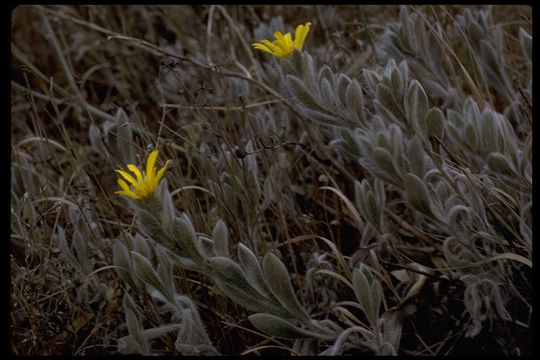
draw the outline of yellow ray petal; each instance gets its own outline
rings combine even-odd
[[[149,180],[154,178],[154,173],[153,173],[156,161],[159,151],[160,150],[155,150],[153,151],[152,151],[147,160],[146,171],[146,176]]]
[[[134,165],[130,164],[127,165],[127,166],[130,171],[136,175],[137,181],[138,184],[142,184],[144,182],[142,174],[139,168]]]
[[[170,164],[171,160],[168,160],[164,166],[159,170],[156,176],[156,188],[157,186],[157,185],[161,179],[165,172],[168,164],[169,162]]]
[[[253,48],[264,51],[273,55],[275,55],[275,52],[271,50],[266,46],[262,44],[258,43],[255,43],[251,46],[253,46]]]
[[[125,171],[121,170],[114,170],[118,173],[126,180],[132,184],[135,185],[137,184],[137,182],[130,174]]]
[[[278,44],[277,40],[276,42],[271,42],[265,39],[261,42],[271,50],[275,52],[280,52],[281,50],[279,46],[276,44]]]
[[[292,50],[293,46],[294,46],[291,33],[289,32],[285,34],[284,38],[286,42],[287,48],[288,49]]]
[[[308,22],[304,25],[298,25],[295,32],[295,48],[299,50],[301,50],[311,26],[311,22]]]
[[[117,182],[120,187],[123,190],[114,192],[117,194],[125,195],[136,200],[138,200],[141,198],[133,192],[129,187],[127,183],[123,180],[122,179],[118,179]]]
[[[132,192],[131,191],[125,192],[127,191],[117,191],[114,193],[121,195],[127,196],[135,200],[141,200],[141,197],[140,197]]]
[[[119,186],[120,186],[122,190],[126,191],[130,191],[130,189],[128,185],[125,181],[121,179],[117,179],[117,182]]]
[[[280,31],[276,31],[275,33],[274,31],[274,36],[278,41],[282,39],[284,36]]]

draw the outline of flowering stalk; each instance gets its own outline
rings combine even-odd
[[[290,31],[284,35],[278,31],[274,33],[276,40],[272,42],[266,39],[261,40],[261,42],[252,44],[253,48],[269,53],[277,57],[288,57],[295,50],[302,50],[303,45],[311,26],[311,22],[308,22],[302,26],[302,24],[298,25],[295,31],[295,39],[293,40]]]

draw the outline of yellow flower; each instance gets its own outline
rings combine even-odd
[[[114,192],[129,197],[135,200],[143,200],[149,197],[153,194],[165,172],[167,165],[170,161],[170,160],[156,173],[155,163],[159,152],[158,150],[154,150],[148,157],[146,167],[146,172],[143,174],[139,168],[132,164],[127,165],[128,169],[134,174],[136,178],[127,172],[122,170],[114,170],[123,177],[117,180],[118,184],[122,190]],[[126,182],[126,181],[130,183],[131,187]]]
[[[294,49],[301,50],[311,26],[311,22],[308,22],[304,25],[298,25],[295,31],[295,38],[293,42],[291,33],[289,32],[284,35],[279,31],[274,33],[276,40],[272,42],[264,38],[260,43],[253,43],[252,47],[266,52],[278,57],[287,57],[292,53]]]

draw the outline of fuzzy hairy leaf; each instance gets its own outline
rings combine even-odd
[[[499,173],[511,176],[515,176],[516,172],[515,168],[506,156],[498,152],[493,152],[488,155],[487,160],[488,167],[493,171]]]
[[[299,320],[309,323],[310,319],[298,300],[296,296],[290,280],[289,273],[287,269],[277,256],[272,253],[267,253],[263,259],[263,276],[267,285],[274,295],[287,310]]]
[[[412,173],[408,173],[405,180],[405,185],[406,197],[408,202],[410,206],[428,216],[433,216],[433,212],[431,207],[431,203],[428,191],[426,186],[422,180],[418,177]]]
[[[383,170],[391,177],[397,180],[402,180],[402,176],[395,163],[394,159],[388,150],[381,147],[376,147],[373,151],[373,158],[374,160],[381,170]]]
[[[272,293],[267,289],[262,272],[261,267],[257,258],[253,252],[247,247],[244,244],[240,243],[238,245],[238,257],[243,270],[248,280],[253,287],[258,291],[265,296],[270,299],[275,299]]]
[[[424,121],[428,108],[428,100],[424,90],[418,81],[413,80],[409,86],[406,94],[405,101],[405,109],[406,115],[410,123],[415,125],[417,129],[424,129],[425,127]]]
[[[425,153],[422,145],[422,141],[418,135],[415,135],[407,147],[407,159],[410,166],[410,170],[421,179],[425,173],[425,162],[424,157]]]
[[[227,225],[220,219],[214,227],[212,237],[214,244],[214,249],[217,256],[229,257],[229,246],[228,241],[229,241]]]
[[[402,110],[402,106],[399,102],[399,100],[395,98],[394,94],[391,89],[386,86],[387,85],[379,84],[376,87],[377,98],[382,106],[388,111],[392,113],[392,115],[399,119],[401,118]]]
[[[358,122],[363,124],[365,122],[364,105],[364,101],[361,87],[355,79],[349,85],[345,93],[345,103],[348,113],[353,115]]]
[[[432,107],[427,113],[425,117],[425,132],[428,137],[433,136],[439,139],[443,139],[444,131],[444,116],[441,110],[436,107]]]
[[[379,310],[382,298],[382,289],[380,283],[373,277],[369,268],[365,264],[361,264],[360,267],[353,270],[352,281],[353,288],[358,302],[372,326],[376,326],[379,318]]]
[[[158,291],[170,302],[174,302],[174,295],[168,287],[161,280],[148,259],[143,256],[135,251],[131,251],[131,254],[133,262],[133,268],[136,275],[140,280],[154,288]]]
[[[132,275],[133,271],[131,258],[129,254],[129,251],[125,245],[119,241],[116,241],[113,247],[113,254],[112,258],[114,267],[117,266],[117,271],[124,281],[126,281],[133,289],[137,289],[138,287],[135,280]]]
[[[321,334],[299,328],[290,322],[279,317],[265,313],[259,313],[248,316],[249,321],[259,330],[273,337],[288,339],[311,338],[329,338]]]
[[[519,33],[519,38],[522,49],[526,59],[529,64],[533,63],[532,62],[532,37],[522,28],[520,28]]]
[[[250,283],[247,279],[245,274],[238,264],[227,258],[221,257],[215,257],[210,260],[210,265],[217,285],[229,298],[241,305],[251,310],[258,311],[269,312],[274,314],[287,316],[289,314],[280,308],[278,304],[273,304],[270,300],[263,297]]]
[[[313,96],[311,92],[301,80],[295,76],[287,75],[286,78],[290,86],[294,96],[305,106],[310,109],[323,110],[324,106]]]

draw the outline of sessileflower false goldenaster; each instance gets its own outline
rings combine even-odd
[[[169,159],[164,166],[158,171],[155,165],[159,150],[154,150],[148,157],[146,165],[146,172],[142,173],[138,167],[132,164],[128,164],[127,168],[136,176],[134,177],[126,171],[120,170],[114,170],[124,178],[118,178],[117,182],[121,189],[115,193],[126,196],[135,200],[144,200],[151,196],[155,191],[159,183],[165,172],[167,165],[170,161]]]
[[[252,44],[253,48],[264,51],[280,58],[289,56],[294,50],[301,50],[311,26],[311,22],[307,22],[306,24],[297,26],[295,32],[295,37],[293,41],[290,31],[284,35],[278,31],[274,33],[276,40],[272,42],[266,39],[261,40],[261,42]]]

